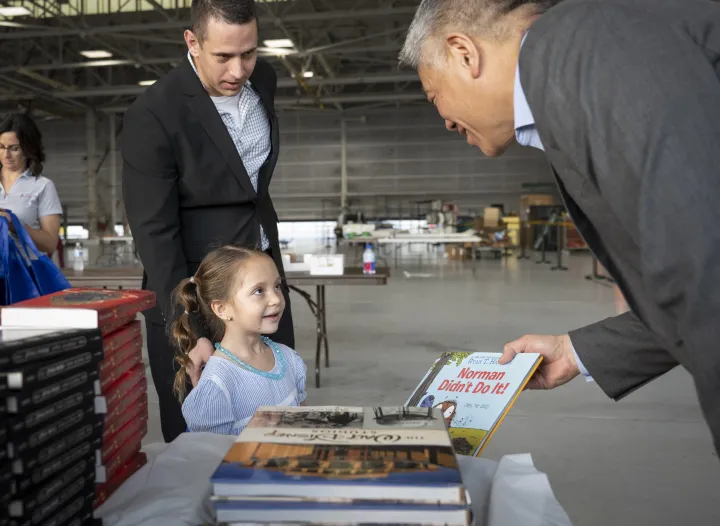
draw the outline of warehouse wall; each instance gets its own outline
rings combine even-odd
[[[349,202],[352,211],[363,210],[369,218],[409,217],[418,211],[417,200],[442,199],[457,203],[462,213],[474,213],[493,203],[504,203],[507,211],[518,211],[520,194],[533,192],[522,188],[522,183],[552,183],[552,177],[543,155],[531,149],[514,147],[501,159],[487,159],[478,150],[468,146],[460,137],[445,130],[442,122],[430,106],[397,108],[352,113],[346,120]],[[270,190],[282,220],[336,219],[340,202],[340,171],[341,141],[339,116],[333,111],[281,112],[281,155]],[[84,223],[87,213],[87,177],[85,119],[78,121],[49,121],[40,123],[47,149],[46,174],[56,182],[63,203],[67,205],[71,223]],[[110,218],[110,173],[108,156],[101,166],[98,177],[99,215]],[[101,160],[108,144],[109,130],[107,120],[97,122],[97,157]],[[119,187],[121,180],[118,175],[118,199],[121,195]],[[118,154],[118,174],[122,173]]]

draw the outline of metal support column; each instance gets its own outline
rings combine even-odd
[[[341,225],[345,223],[346,215],[348,211],[348,183],[347,160],[347,147],[346,124],[345,118],[341,118],[340,124],[341,124],[341,173],[341,204],[340,208],[341,220]]]
[[[111,233],[115,235],[115,227],[118,222],[117,207],[117,152],[116,129],[116,116],[114,113],[109,115],[109,130],[109,153],[110,175],[111,214]]]
[[[87,177],[88,199],[87,217],[89,236],[91,239],[97,237],[97,231],[98,221],[97,212],[98,206],[96,182],[97,184],[96,163],[96,115],[92,109],[86,110],[86,130],[87,152]]]

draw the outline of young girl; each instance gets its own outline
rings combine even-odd
[[[234,246],[225,246],[208,254],[193,277],[182,281],[175,291],[176,302],[185,310],[173,324],[173,336],[178,350],[176,359],[180,367],[175,379],[175,391],[183,404],[182,411],[189,430],[237,435],[244,429],[258,407],[265,405],[294,406],[305,404],[306,366],[298,354],[288,347],[276,343],[261,335],[276,333],[285,305],[279,273],[272,259],[263,253]],[[192,329],[190,315],[197,316],[209,331],[216,350],[208,362],[196,387],[185,398],[186,376],[185,367],[191,362],[187,355],[196,344],[198,336]]]

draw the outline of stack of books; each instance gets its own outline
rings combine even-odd
[[[0,377],[4,383],[5,429],[6,478],[2,480],[8,487],[3,509],[14,524],[64,524],[74,519],[87,522],[92,517],[95,494],[95,466],[96,452],[102,445],[102,417],[97,414],[96,399],[99,392],[99,366],[103,355],[101,335],[96,331],[16,330],[3,329],[0,334]]]
[[[4,478],[5,463],[0,459],[0,485],[9,482],[7,514],[16,524],[45,524],[45,517],[54,524],[65,524],[78,517],[81,525],[92,517],[93,511],[147,461],[140,444],[147,431],[148,415],[147,384],[142,357],[141,323],[135,320],[137,313],[154,305],[154,294],[143,291],[115,291],[84,289],[70,289],[59,293],[2,308],[0,334],[0,403],[6,414],[1,422],[6,425],[5,438],[10,474]]]
[[[336,524],[404,524],[425,525],[436,524],[465,526],[471,523],[471,512],[455,454],[440,410],[435,408],[281,407],[264,407],[259,409],[233,445],[211,478],[213,501],[218,522],[229,524],[257,523],[266,524],[289,523]]]

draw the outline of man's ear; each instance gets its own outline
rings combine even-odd
[[[199,56],[201,46],[200,41],[194,33],[190,30],[186,30],[184,33],[184,38],[191,55],[195,57]]]
[[[446,44],[449,54],[449,59],[458,61],[462,67],[466,68],[472,76],[472,78],[478,78],[482,71],[482,51],[472,38],[465,34],[459,33],[450,34],[446,39]]]

